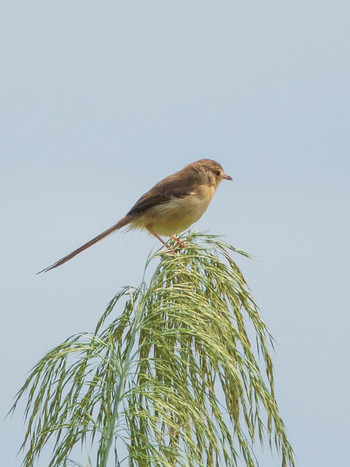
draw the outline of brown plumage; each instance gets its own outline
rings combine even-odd
[[[184,231],[200,218],[207,208],[218,186],[222,180],[233,180],[225,174],[220,164],[210,159],[202,159],[188,165],[181,170],[163,179],[141,197],[125,216],[114,225],[77,249],[38,273],[46,272],[61,265],[113,232],[127,225],[129,229],[146,229],[163,243],[167,248],[171,249],[160,237],[160,235],[171,237],[177,239],[173,235]]]

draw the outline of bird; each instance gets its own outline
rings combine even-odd
[[[216,161],[209,159],[202,159],[187,165],[177,172],[163,179],[143,195],[139,199],[123,218],[111,227],[67,255],[37,273],[38,274],[49,271],[62,265],[83,251],[101,240],[115,231],[127,226],[128,230],[135,229],[146,230],[157,238],[170,252],[174,253],[173,249],[163,240],[161,236],[171,237],[181,245],[183,244],[175,235],[187,229],[201,217],[207,209],[218,187],[222,180],[233,180],[231,176],[226,175],[221,165]]]

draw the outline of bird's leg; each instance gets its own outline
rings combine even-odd
[[[180,248],[185,248],[186,246],[185,242],[184,242],[178,238],[174,236],[170,235],[170,239],[171,238],[177,242]]]
[[[153,235],[165,246],[166,246],[171,253],[175,254],[175,252],[160,236],[150,227],[146,227],[149,232]]]

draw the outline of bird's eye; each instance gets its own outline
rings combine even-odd
[[[220,176],[221,174],[222,173],[218,170],[215,171],[216,176]]]

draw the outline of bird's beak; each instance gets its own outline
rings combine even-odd
[[[223,177],[223,179],[231,181],[233,180],[231,176],[225,174]]]

